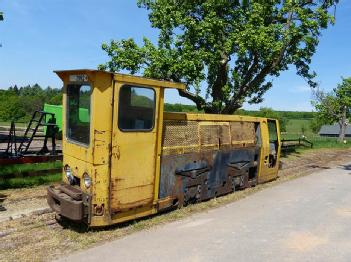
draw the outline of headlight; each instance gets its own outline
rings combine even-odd
[[[89,188],[91,185],[91,180],[90,176],[86,173],[84,173],[83,176],[84,184],[86,188]]]
[[[74,178],[71,172],[71,168],[67,165],[65,165],[64,168],[65,174],[68,180],[71,185],[74,183]]]

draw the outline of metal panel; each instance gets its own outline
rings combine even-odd
[[[257,183],[257,164],[256,160],[259,156],[259,149],[254,147],[248,147],[229,150],[222,150],[202,151],[197,153],[193,153],[176,155],[166,155],[161,157],[161,167],[160,188],[159,197],[161,200],[163,208],[168,208],[162,199],[174,199],[166,202],[170,205],[175,205],[179,206],[208,199],[235,191],[235,189],[244,188]],[[255,174],[249,177],[250,168],[254,169]]]
[[[262,144],[259,172],[258,182],[261,183],[273,180],[277,177],[278,174],[280,154],[280,138],[279,125],[278,121],[274,120],[277,124],[276,129],[277,127],[277,136],[278,146],[277,151],[276,162],[274,166],[271,166],[271,160],[272,154],[270,146],[270,140],[268,127],[267,119],[262,119],[260,124],[261,130],[260,129]]]
[[[238,144],[238,142],[246,143],[250,143],[254,144],[256,139],[255,134],[255,126],[254,122],[245,122],[241,121],[239,122],[230,122],[230,126],[231,134],[232,144]]]

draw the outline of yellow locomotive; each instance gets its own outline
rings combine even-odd
[[[63,96],[63,181],[61,185],[48,187],[48,204],[57,214],[75,221],[83,222],[92,227],[109,225],[150,215],[168,209],[206,200],[277,178],[280,150],[279,124],[277,120],[264,118],[230,115],[171,113],[164,112],[164,88],[186,89],[183,84],[93,70],[56,71],[64,83]]]

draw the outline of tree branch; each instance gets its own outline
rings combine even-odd
[[[206,105],[206,101],[201,97],[190,92],[186,90],[177,89],[180,96],[187,98],[193,101],[196,105],[198,110],[200,110],[204,109],[205,105]]]

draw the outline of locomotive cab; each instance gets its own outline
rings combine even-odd
[[[160,145],[158,136],[161,136],[164,88],[185,88],[184,84],[148,79],[144,78],[93,70],[70,70],[68,71],[56,71],[57,75],[61,78],[64,84],[63,91],[63,176],[61,185],[48,187],[48,205],[58,214],[75,221],[81,221],[93,226],[101,226],[142,216],[155,213],[156,209],[158,190],[156,173],[159,168],[158,153]]]

